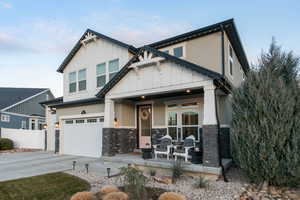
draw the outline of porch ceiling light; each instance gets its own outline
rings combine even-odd
[[[55,128],[59,128],[60,126],[59,127],[59,122],[56,122],[55,124]]]
[[[187,91],[186,89],[186,93],[190,93],[192,91],[188,89]]]
[[[142,99],[145,99],[145,96],[141,96]]]

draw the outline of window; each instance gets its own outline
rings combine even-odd
[[[183,47],[181,46],[182,47],[177,47],[173,49],[174,55],[176,57],[183,57]]]
[[[87,119],[87,123],[96,123],[97,121],[97,119],[95,118],[91,119]]]
[[[99,120],[99,122],[104,122],[104,117],[100,117]]]
[[[117,72],[118,72],[119,68],[119,59],[117,59],[109,61],[109,79],[110,81]]]
[[[169,50],[164,50],[166,51],[162,51],[165,53],[169,54]]]
[[[21,129],[26,129],[27,125],[26,121],[21,121]]]
[[[97,81],[97,87],[103,87],[105,85],[106,81],[106,63],[100,63],[102,64],[98,64],[96,67]]]
[[[232,77],[233,75],[233,50],[231,46],[229,44],[229,72]]]
[[[78,90],[81,91],[86,90],[86,69],[81,69],[83,70],[79,70],[78,75],[78,83],[79,87]]]
[[[10,116],[8,115],[3,115],[2,113],[1,117],[1,121],[4,122],[10,122]]]
[[[188,111],[182,113],[182,135],[183,139],[191,135],[195,135],[194,136],[198,142],[198,112]]]
[[[84,123],[84,119],[79,119],[81,120],[76,120],[76,122],[77,124]]]
[[[31,130],[35,130],[35,120],[32,120],[31,123]]]
[[[76,72],[72,72],[70,73],[69,74],[69,92],[71,93],[76,92],[76,86],[77,88],[76,81]]]
[[[177,140],[181,137],[179,135],[178,137],[177,130],[177,113],[175,112],[169,112],[168,115],[168,133],[172,138],[174,140],[179,141]]]
[[[73,120],[67,120],[66,119],[65,124],[73,124]]]

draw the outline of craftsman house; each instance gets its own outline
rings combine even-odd
[[[149,148],[158,143],[160,138],[165,135],[171,135],[173,142],[181,142],[190,135],[194,135],[197,145],[203,151],[203,166],[219,167],[221,158],[230,158],[229,142],[231,121],[231,91],[242,83],[249,68],[247,59],[233,19],[231,19],[138,48],[89,29],[83,35],[65,59],[57,71],[63,74],[63,97],[42,103],[47,107],[48,141],[49,150],[55,150],[63,154],[68,154],[97,157],[127,153],[143,148]]]

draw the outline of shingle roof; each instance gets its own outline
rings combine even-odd
[[[30,97],[49,89],[45,88],[16,88],[0,87],[0,110],[1,110],[12,105],[17,103]]]
[[[209,77],[215,80],[215,79],[224,81],[224,82],[229,88],[230,86],[226,81],[222,75],[216,72],[215,72],[203,67],[187,61],[176,57],[158,50],[148,46],[145,46],[140,48],[139,53],[134,56],[114,77],[102,88],[96,96],[102,98],[104,97],[106,93],[118,83],[130,70],[129,66],[133,63],[137,61],[137,57],[143,53],[144,51],[148,51],[154,54],[154,55],[162,57],[175,63],[180,65],[181,66],[188,68],[199,73]]]
[[[133,46],[120,41],[107,36],[97,32],[90,29],[87,29],[85,32],[73,48],[64,60],[63,62],[57,70],[57,72],[61,72],[62,73],[65,68],[71,60],[76,53],[80,48],[82,46],[81,41],[85,36],[87,33],[91,33],[97,36],[98,37],[111,42],[125,48],[129,51],[133,53],[136,53],[137,51],[137,49]]]

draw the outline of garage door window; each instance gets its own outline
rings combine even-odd
[[[76,124],[79,124],[84,123],[84,120],[82,119],[78,120],[76,120]]]
[[[73,124],[73,120],[67,120],[66,119],[65,124]]]
[[[87,119],[87,123],[96,123],[97,121],[97,119],[95,118],[91,119]]]

